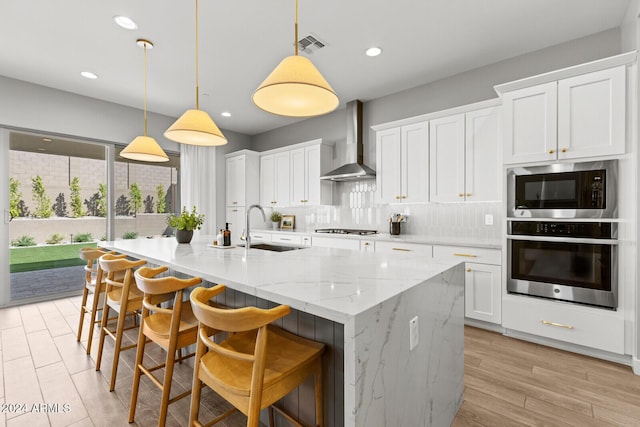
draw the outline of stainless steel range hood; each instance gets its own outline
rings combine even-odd
[[[376,173],[373,169],[363,164],[363,137],[362,102],[358,100],[348,102],[346,107],[347,115],[347,135],[345,147],[345,164],[320,177],[321,180],[342,181],[352,181],[366,179],[375,179]]]

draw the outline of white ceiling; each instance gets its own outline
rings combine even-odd
[[[433,81],[471,69],[621,25],[630,0],[300,0],[300,38],[312,33],[327,44],[325,48],[309,56],[340,96],[341,106],[353,99],[369,100]],[[143,52],[136,44],[136,38],[149,38],[156,46],[148,54],[148,110],[176,117],[195,105],[195,0],[0,0],[0,75],[6,76],[142,109],[143,85]],[[251,135],[289,124],[296,120],[270,115],[254,106],[250,98],[254,90],[283,57],[293,54],[294,0],[200,0],[200,108],[209,112],[221,128]],[[127,15],[137,22],[138,30],[128,31],[115,25],[111,19],[116,15]],[[374,45],[383,47],[383,54],[375,58],[366,57],[363,50]],[[92,71],[100,77],[96,81],[80,77],[80,71]],[[232,118],[220,117],[222,111],[232,112]]]

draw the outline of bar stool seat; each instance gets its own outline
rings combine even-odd
[[[206,425],[215,424],[238,410],[247,416],[247,427],[258,427],[260,410],[269,407],[269,424],[273,425],[273,408],[294,424],[301,425],[295,418],[273,404],[304,382],[307,377],[314,375],[315,406],[316,426],[323,426],[322,355],[325,349],[324,344],[294,335],[270,324],[290,313],[290,309],[286,304],[268,310],[251,307],[224,310],[207,304],[210,299],[225,290],[224,284],[209,289],[197,288],[190,295],[194,313],[200,322],[193,380],[189,426],[203,426],[198,420],[201,389],[203,382],[235,407]],[[218,344],[210,339],[206,327],[230,333],[228,338]]]
[[[144,296],[141,323],[138,338],[138,343],[129,416],[129,423],[134,422],[141,375],[145,374],[162,392],[158,425],[161,427],[165,426],[168,410],[168,405],[191,394],[190,389],[170,399],[174,366],[176,359],[176,351],[179,351],[178,361],[193,357],[195,353],[182,356],[181,349],[197,342],[198,322],[194,315],[189,302],[183,302],[183,290],[203,282],[201,278],[180,279],[172,276],[160,277],[154,277],[168,269],[165,265],[157,268],[142,267],[134,273],[137,286]],[[161,347],[167,352],[165,362],[152,367],[143,365],[145,347],[148,339]],[[153,376],[152,372],[165,367],[163,381],[161,382]],[[173,297],[173,306],[169,308],[159,306],[160,302],[166,301]]]

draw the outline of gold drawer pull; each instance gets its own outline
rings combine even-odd
[[[566,148],[562,148],[561,151],[563,153],[564,153],[568,150]]]
[[[395,199],[399,199],[397,200],[401,199],[401,196],[395,196]]]
[[[553,154],[554,152],[553,148],[552,150],[551,148],[548,152],[550,153],[548,154]]]
[[[478,255],[468,254],[455,253],[452,255],[462,257],[476,258],[477,256]]]
[[[400,198],[405,199],[408,197],[404,195]]]
[[[466,272],[470,272],[473,270],[471,268],[467,268],[466,271]]]
[[[412,250],[404,248],[394,248],[396,247],[392,248],[392,250],[399,251],[404,251],[408,252],[412,251]]]
[[[468,197],[472,195],[472,193],[466,193],[467,198]]]
[[[464,197],[464,194],[463,193],[459,193],[458,196],[460,197]]]
[[[574,329],[574,326],[562,324],[554,322],[550,322],[545,320],[541,320],[541,323],[547,325],[559,327],[567,329]]]
[[[364,246],[368,246],[371,244],[367,242],[366,243],[365,241]]]
[[[239,202],[236,201],[232,202],[232,204],[237,205],[238,203]]]

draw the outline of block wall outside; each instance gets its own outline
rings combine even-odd
[[[70,191],[69,187],[72,179],[78,177],[81,190],[81,197],[83,201],[88,200],[97,192],[100,184],[106,182],[105,162],[101,160],[10,150],[10,161],[9,166],[10,176],[20,182],[19,190],[28,209],[33,212],[36,206],[32,196],[32,178],[39,175],[42,179],[45,189],[53,204],[60,193],[64,194],[68,214],[71,215],[70,198]],[[157,200],[157,185],[161,183],[166,191],[173,184],[177,184],[177,169],[165,166],[120,162],[115,163],[115,198],[125,195],[129,199],[129,187],[130,183],[136,183],[142,192],[143,200],[148,196],[153,197],[154,207]],[[144,212],[144,205],[140,211]],[[83,210],[87,207],[83,204]]]

